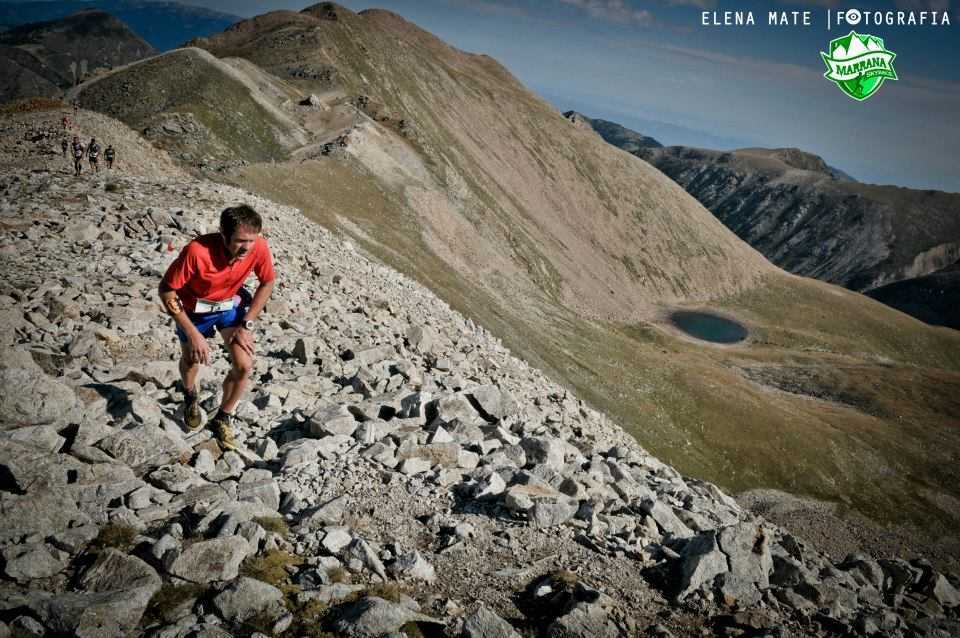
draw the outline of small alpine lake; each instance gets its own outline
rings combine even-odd
[[[672,324],[683,332],[695,338],[713,343],[730,344],[742,341],[748,336],[748,331],[745,326],[735,321],[717,315],[704,312],[683,310],[672,312],[669,317]]]

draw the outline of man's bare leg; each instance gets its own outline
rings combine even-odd
[[[195,431],[201,427],[203,419],[199,404],[199,398],[197,394],[197,380],[201,364],[192,361],[189,351],[189,345],[181,342],[181,357],[179,363],[179,368],[184,391],[184,421],[188,431]]]
[[[233,413],[249,384],[249,377],[253,368],[253,358],[237,344],[230,342],[237,328],[228,328],[221,331],[224,340],[228,345],[231,357],[232,367],[223,382],[223,396],[221,402],[221,410],[229,414]]]
[[[201,364],[191,361],[188,343],[181,343],[181,357],[179,361],[179,369],[184,390],[196,393],[196,383]]]

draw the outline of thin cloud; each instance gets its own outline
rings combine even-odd
[[[654,22],[654,15],[648,10],[635,9],[622,0],[559,0],[564,4],[574,7],[584,12],[591,17],[607,21],[623,24],[630,24],[642,26],[651,26]]]
[[[670,6],[693,6],[702,9],[714,9],[717,5],[716,0],[667,0],[667,4]]]
[[[524,7],[515,4],[511,2],[506,3],[498,2],[494,0],[453,0],[452,4],[481,13],[496,15],[503,15],[522,18],[531,17],[532,13]]]
[[[950,0],[896,0],[895,4],[898,9],[909,10],[948,11],[950,8]]]

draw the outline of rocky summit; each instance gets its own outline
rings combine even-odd
[[[308,221],[300,211],[227,186],[190,178],[160,161],[140,161],[137,172],[73,176],[41,138],[29,145],[9,144],[24,156],[0,176],[0,310],[2,314],[0,442],[0,636],[466,636],[947,636],[960,634],[958,579],[924,562],[853,555],[833,562],[791,534],[747,512],[714,485],[683,476],[647,452],[614,423],[510,352],[500,340],[414,281],[363,254],[357,247]],[[208,430],[187,434],[182,425],[176,338],[155,291],[166,266],[194,235],[215,229],[219,211],[240,201],[261,211],[280,277],[258,331],[253,386],[237,410],[239,450],[223,451]],[[215,409],[228,358],[219,349],[201,374],[200,397],[206,414]],[[135,138],[123,125],[100,116],[90,119],[117,137]]]

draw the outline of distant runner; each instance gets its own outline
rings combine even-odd
[[[81,175],[82,167],[82,160],[86,150],[79,140],[78,136],[74,136],[72,146],[73,157],[74,159],[75,176],[79,177]]]
[[[108,145],[108,146],[104,153],[105,161],[106,159],[108,169],[112,169],[113,164],[115,156],[115,152],[112,145]]]
[[[63,138],[61,142],[61,146],[62,154],[63,157],[66,157],[68,148],[69,148],[69,144],[66,139],[67,138]]]
[[[196,382],[201,364],[209,363],[209,348],[206,339],[213,336],[215,329],[219,331],[230,352],[232,368],[224,380],[220,408],[209,424],[224,449],[237,449],[233,428],[233,413],[247,386],[255,350],[256,319],[272,293],[275,275],[271,253],[266,240],[260,236],[263,220],[254,209],[244,204],[223,210],[220,217],[220,232],[200,236],[190,242],[169,267],[159,286],[159,294],[165,309],[174,319],[181,346],[180,370],[184,393],[184,418],[187,428],[192,431],[202,426]],[[242,286],[251,271],[255,273],[260,284],[252,297]]]
[[[100,147],[95,138],[91,138],[90,143],[87,148],[87,154],[91,167],[97,172],[99,172],[98,158],[99,158]]]

